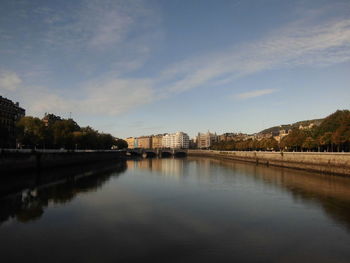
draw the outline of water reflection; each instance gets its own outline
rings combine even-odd
[[[274,167],[260,166],[231,161],[206,158],[199,158],[189,157],[186,159],[153,159],[134,161],[127,161],[128,169],[140,169],[152,171],[164,176],[171,176],[181,180],[187,175],[191,173],[192,177],[197,183],[210,181],[217,182],[219,178],[225,177],[225,181],[220,184],[221,189],[226,187],[224,184],[230,184],[235,179],[234,175],[250,176],[256,180],[285,191],[291,195],[296,202],[308,202],[321,207],[325,213],[338,223],[344,226],[350,231],[350,178],[338,176],[334,176]],[[222,167],[226,167],[230,173],[222,173]]]
[[[214,165],[212,164],[228,167],[236,172],[253,176],[256,180],[260,180],[269,185],[273,185],[280,189],[283,189],[292,195],[296,202],[309,202],[322,207],[328,216],[334,219],[339,223],[347,227],[348,231],[350,231],[350,178],[338,176],[334,176],[309,172],[297,171],[290,169],[284,169],[273,167],[247,165],[240,163],[235,163],[223,160],[209,160],[211,159],[202,161],[208,165]]]
[[[186,169],[186,167],[185,169],[187,163],[186,159],[180,158],[166,158],[162,159],[150,159],[128,160],[127,165],[129,170],[136,169],[141,169],[148,170],[152,172],[156,172],[161,175],[164,176],[169,176],[180,177],[185,174],[184,173]]]
[[[347,262],[350,257],[349,211],[350,205],[350,178],[315,174],[293,170],[211,159],[189,157],[185,159],[156,159],[132,160],[119,164],[110,170],[108,165],[84,171],[46,174],[38,177],[22,176],[23,180],[14,180],[0,186],[1,198],[1,219],[3,223],[0,227],[0,253],[5,262],[30,260],[57,262],[77,261],[82,262],[138,262],[150,260],[164,262]],[[14,253],[19,248],[22,253]]]
[[[42,216],[49,204],[63,204],[71,201],[78,195],[83,192],[95,191],[99,188],[112,176],[118,176],[126,170],[126,161],[119,161],[114,163],[105,163],[94,165],[86,165],[48,171],[43,171],[39,173],[33,173],[20,176],[9,176],[3,179],[0,185],[0,224],[12,218],[24,223],[38,219]]]

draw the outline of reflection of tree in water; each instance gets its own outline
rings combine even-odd
[[[44,174],[46,173],[40,175],[41,181],[45,179],[45,183],[37,183],[34,188],[34,190],[22,190],[22,192],[8,196],[4,198],[0,198],[0,223],[8,220],[11,218],[15,218],[21,222],[26,222],[38,219],[43,215],[45,209],[49,203],[62,204],[69,202],[73,199],[80,193],[94,191],[98,190],[110,177],[119,175],[126,170],[126,165],[125,160],[112,165],[99,167],[86,167],[85,172],[82,173],[81,168],[77,173],[72,173],[72,169],[68,170],[59,170],[54,173]],[[48,178],[52,178],[51,182]]]
[[[321,206],[328,216],[345,227],[350,231],[350,178],[345,177],[328,175],[294,170],[290,169],[285,169],[274,167],[259,166],[224,160],[210,159],[194,159],[199,162],[203,162],[209,166],[218,165],[226,167],[229,167],[235,171],[235,174],[248,175],[252,176],[256,180],[264,182],[270,185],[274,185],[280,189],[285,189],[293,196],[294,200],[311,203]]]
[[[16,216],[17,220],[21,222],[25,222],[32,221],[41,217],[44,212],[44,207],[48,206],[46,201],[44,204],[43,200],[39,199],[37,196],[36,191],[25,191],[22,195],[22,200],[20,210],[16,211]]]

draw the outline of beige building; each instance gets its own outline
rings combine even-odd
[[[150,148],[154,149],[157,149],[162,148],[162,139],[163,135],[156,135],[151,137],[152,141],[151,139],[152,143],[152,147]]]
[[[128,148],[131,149],[137,148],[137,145],[135,148],[135,144],[137,141],[137,139],[133,137],[128,137],[130,138],[126,138],[125,140],[128,144]]]
[[[200,148],[208,148],[212,146],[212,144],[218,141],[218,137],[217,136],[215,132],[215,134],[211,133],[209,131],[206,133],[198,133],[197,140],[196,138],[197,143],[197,147]]]
[[[152,137],[148,136],[137,137],[138,143],[138,148],[150,149],[152,146]]]

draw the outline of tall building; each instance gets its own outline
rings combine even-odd
[[[151,148],[152,144],[152,137],[148,136],[137,137],[138,143],[138,148],[149,149]]]
[[[171,136],[170,134],[165,134],[162,138],[162,147],[165,148],[171,148],[171,139],[172,141]]]
[[[215,132],[215,134],[211,133],[209,131],[206,133],[198,133],[198,135],[196,139],[197,143],[197,147],[200,148],[208,148],[212,146],[213,144],[214,143],[218,141],[218,137]]]
[[[138,142],[137,138],[131,137],[127,138],[124,140],[127,142],[129,150],[130,149],[138,148]]]
[[[189,137],[186,133],[182,132],[178,132],[171,134],[167,134],[163,136],[162,141],[162,146],[165,148],[185,148],[185,149],[189,148]]]
[[[174,135],[173,147],[171,148],[183,148],[188,149],[189,147],[189,137],[186,133],[182,132],[176,132]]]
[[[162,148],[162,141],[163,135],[154,135],[156,136],[152,136],[152,147],[150,148],[154,149],[157,149]]]
[[[7,147],[11,148],[16,146],[15,127],[17,122],[21,117],[25,116],[25,110],[19,106],[18,102],[15,103],[8,99],[0,96],[0,147],[3,148]]]

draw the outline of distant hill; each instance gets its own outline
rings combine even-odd
[[[325,119],[314,119],[312,120],[307,120],[301,121],[291,124],[284,124],[279,126],[275,126],[267,129],[265,129],[259,132],[259,134],[265,134],[274,133],[278,133],[279,131],[284,129],[287,130],[295,128],[297,128],[301,125],[303,126],[307,126],[313,123],[315,126],[319,126],[322,122]]]

